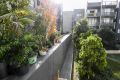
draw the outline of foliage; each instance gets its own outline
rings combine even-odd
[[[55,4],[54,4],[49,0],[43,0],[40,6],[39,6],[37,11],[41,13],[42,15],[47,28],[47,36],[49,36],[53,33],[57,31],[56,28],[56,18],[57,14],[55,10],[57,10],[55,8]]]
[[[42,15],[41,16],[39,12],[36,17],[35,21],[34,25],[35,24],[32,30],[33,30],[33,32],[36,37],[36,43],[41,50],[42,46],[44,46],[46,43],[47,39],[46,35],[47,33],[47,29],[46,22],[44,22],[44,19]]]
[[[22,66],[23,65],[27,64],[27,61],[30,55],[31,56],[36,55],[36,52],[38,52],[38,50],[43,48],[44,47],[48,47],[47,44],[51,45],[51,43],[48,39],[48,35],[49,36],[55,32],[56,32],[56,13],[54,7],[56,6],[49,1],[51,0],[43,0],[43,1],[36,11],[36,13],[32,12],[32,10],[29,10],[28,6],[30,1],[28,0],[0,0],[0,37],[0,61],[2,61],[5,59],[8,64],[11,65],[15,65],[18,67]]]
[[[116,33],[109,29],[100,29],[98,32],[99,37],[103,38],[102,39],[103,44],[106,49],[117,49],[116,44],[115,46],[116,42]]]
[[[84,19],[80,21],[76,23],[76,24],[73,31],[73,35],[74,47],[74,51],[76,55],[76,62],[79,54],[80,46],[79,43],[78,45],[80,38],[80,34],[83,33],[87,32],[89,28],[88,23],[86,19]]]
[[[28,58],[28,54],[32,48],[34,46],[32,45],[31,44],[31,39],[32,35],[28,35],[24,33],[26,33],[26,26],[28,26],[28,24],[33,23],[33,22],[32,18],[28,18],[28,16],[34,15],[32,11],[31,13],[31,9],[30,11],[28,7],[29,3],[29,0],[1,0],[0,3],[0,12],[1,10],[0,17],[0,47],[1,45],[0,50],[0,60],[3,61],[5,59],[8,64],[10,65],[14,65],[18,67],[22,66],[22,65],[26,64]]]
[[[20,67],[26,64],[27,64],[27,62],[29,55],[34,55],[29,53],[32,52],[34,47],[35,47],[35,44],[34,39],[32,35],[33,34],[25,34],[19,38],[16,38],[16,40],[11,42],[10,43],[10,49],[7,54],[6,61],[9,65],[13,65],[17,67]]]
[[[77,67],[80,77],[81,80],[109,80],[112,75],[111,71],[107,68],[106,53],[105,49],[104,49],[102,44],[101,42],[101,38],[100,38],[96,35],[91,34],[93,33],[87,32],[90,34],[81,34],[80,43],[79,45],[81,45],[81,47],[79,55],[79,59],[77,63],[78,63],[78,67]]]

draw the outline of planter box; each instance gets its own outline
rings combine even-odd
[[[66,56],[68,48],[69,45],[72,39],[71,34],[68,34],[64,36],[63,37],[60,41],[62,42],[60,43],[59,43],[54,46],[48,51],[47,55],[45,55],[45,56],[38,59],[37,63],[36,63],[30,67],[30,71],[25,75],[20,77],[16,76],[10,76],[7,78],[3,80],[53,80],[54,75],[57,75],[55,74],[59,72],[57,71],[60,71],[62,66],[63,66]]]

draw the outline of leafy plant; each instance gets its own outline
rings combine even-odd
[[[73,30],[73,37],[74,45],[75,59],[77,61],[80,50],[80,48],[81,48],[79,44],[80,36],[81,33],[86,33],[89,29],[88,23],[86,19],[84,19],[80,21],[76,23],[76,24]]]
[[[39,6],[37,11],[41,13],[43,17],[43,19],[46,25],[47,29],[47,36],[49,36],[53,33],[57,31],[56,26],[57,25],[56,22],[57,19],[56,18],[57,14],[56,16],[57,12],[56,14],[57,11],[54,11],[57,9],[55,7],[57,6],[49,0],[44,0],[40,3],[42,4]],[[51,6],[51,4],[52,4],[52,5]]]
[[[77,67],[80,78],[80,80],[109,80],[112,75],[110,71],[110,74],[108,69],[107,71],[108,67],[107,69],[106,53],[105,49],[104,49],[102,44],[101,42],[101,38],[100,38],[96,35],[91,34],[87,35],[85,34],[81,34],[80,43],[79,45],[81,45],[81,47],[79,55],[79,59],[77,63],[78,63],[78,67]]]
[[[102,39],[103,44],[106,49],[117,49],[116,44],[116,33],[109,29],[100,29],[98,32],[99,37],[103,38]]]
[[[32,34],[27,34],[29,33],[25,34],[18,39],[17,37],[16,40],[11,42],[10,45],[10,49],[7,54],[6,62],[10,65],[13,65],[17,67],[20,67],[27,64],[27,59],[28,61],[29,56],[34,55],[36,54],[30,52],[35,51],[33,49],[35,46],[35,42],[33,37]]]
[[[1,46],[0,48],[1,60],[6,59],[6,62],[11,65],[14,64],[12,65],[20,66],[26,63],[28,56],[29,51],[32,49],[32,44],[31,46],[32,41],[30,39],[31,35],[27,35],[27,36],[25,35],[26,29],[25,31],[27,25],[34,22],[33,21],[32,18],[28,18],[28,16],[33,15],[33,12],[28,8],[29,4],[29,0],[1,0],[0,3],[0,12],[1,10],[0,17],[0,46]]]

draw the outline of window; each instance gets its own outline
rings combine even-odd
[[[95,13],[95,11],[90,11],[90,13]]]
[[[120,33],[120,29],[118,29],[118,33]]]
[[[108,8],[104,9],[103,8],[103,12],[110,13],[110,12],[114,12],[114,9]]]
[[[120,18],[119,20],[119,25],[120,23]]]
[[[88,19],[89,25],[94,26],[92,25],[96,25],[97,21],[97,19],[95,18],[90,18]]]
[[[34,8],[34,1],[32,0],[30,0],[30,6],[29,4],[31,10],[32,9]]]
[[[39,7],[40,3],[40,0],[37,0],[37,4]]]
[[[114,21],[112,19],[108,18],[103,18],[103,22],[106,23],[112,23]]]
[[[78,17],[79,17],[82,15],[80,14],[75,15]]]

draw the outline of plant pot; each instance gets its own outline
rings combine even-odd
[[[22,76],[29,72],[29,65],[25,65],[20,67],[17,67],[13,65],[11,66],[12,65],[8,65],[8,71],[9,75],[15,75]]]
[[[36,63],[37,59],[37,55],[34,56],[29,58],[28,61],[29,64],[32,64]]]
[[[7,68],[6,63],[2,62],[0,62],[0,80],[3,78],[7,77]]]
[[[42,56],[44,56],[48,53],[45,51],[39,51],[39,54]]]

